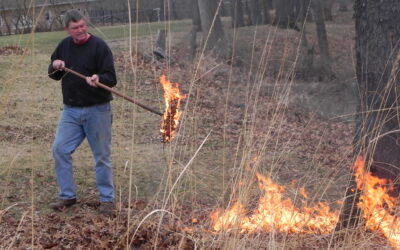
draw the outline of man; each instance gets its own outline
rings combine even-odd
[[[103,40],[89,33],[86,20],[77,10],[70,10],[64,16],[64,26],[69,36],[60,42],[51,56],[51,63],[48,70],[51,78],[55,80],[62,80],[62,91],[64,107],[58,125],[53,146],[53,153],[57,182],[59,186],[59,201],[49,204],[51,208],[57,211],[62,211],[66,208],[76,203],[76,188],[73,177],[72,154],[85,138],[87,138],[95,160],[96,183],[100,198],[99,213],[111,215],[113,211],[114,189],[112,176],[111,153],[111,132],[112,114],[110,102],[113,99],[111,93],[106,90],[97,87],[96,83],[100,82],[111,87],[117,84],[112,53],[110,49]],[[87,76],[86,81],[76,76],[63,71],[64,67],[70,68],[82,74]]]

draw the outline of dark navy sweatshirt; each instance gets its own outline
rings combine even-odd
[[[86,76],[91,76],[97,73],[100,82],[110,87],[115,86],[117,82],[112,53],[110,49],[103,40],[95,36],[91,35],[90,39],[85,43],[81,45],[76,44],[71,37],[67,37],[60,42],[51,56],[51,62],[58,59],[64,61],[66,67],[76,71]],[[105,89],[93,87],[87,84],[85,80],[74,75],[63,71],[55,71],[50,62],[48,70],[50,78],[62,81],[62,87],[63,103],[67,105],[81,107],[104,103],[112,100],[113,98],[111,93]]]

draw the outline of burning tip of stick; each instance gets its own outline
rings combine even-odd
[[[181,94],[179,88],[179,84],[168,81],[166,76],[163,74],[160,78],[160,82],[164,90],[164,95],[165,103],[166,107],[164,112],[163,119],[160,130],[162,134],[162,142],[170,142],[176,134],[176,132],[182,112],[179,108],[180,108],[181,100],[185,99],[186,95]]]

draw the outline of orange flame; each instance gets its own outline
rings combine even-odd
[[[179,84],[168,81],[165,75],[160,76],[160,82],[163,87],[164,91],[164,97],[166,106],[160,131],[161,131],[163,138],[163,142],[170,142],[175,135],[179,122],[182,113],[179,109],[181,100],[186,98],[186,95],[181,94],[179,88]]]
[[[336,225],[338,218],[337,212],[331,212],[327,203],[322,202],[312,207],[296,207],[290,199],[284,199],[283,196],[285,189],[284,187],[274,183],[270,178],[260,174],[255,174],[258,180],[259,186],[265,194],[259,199],[258,208],[254,210],[253,214],[249,216],[245,207],[241,202],[237,202],[229,209],[222,214],[220,210],[215,212],[211,215],[213,222],[213,229],[217,231],[235,228],[239,229],[243,233],[251,233],[264,230],[267,231],[275,231],[293,233],[329,233]],[[307,196],[302,188],[301,192],[303,196]]]
[[[360,197],[360,201],[357,206],[363,210],[363,216],[366,221],[366,227],[372,230],[376,230],[382,233],[396,249],[400,249],[400,218],[394,215],[395,213],[396,199],[390,196],[388,192],[393,189],[389,180],[382,179],[372,175],[371,173],[365,171],[365,163],[363,157],[358,157],[355,163],[355,176],[357,184],[357,188],[363,191]]]
[[[217,210],[210,215],[213,222],[213,229],[216,231],[231,229],[237,229],[244,233],[251,233],[261,231],[275,231],[291,233],[329,233],[334,229],[338,221],[338,212],[331,212],[327,203],[319,203],[312,207],[295,207],[290,199],[283,199],[284,187],[274,183],[270,178],[257,173],[257,177],[260,189],[264,190],[264,194],[259,200],[258,207],[253,211],[252,215],[248,215],[248,211],[241,202],[237,202],[230,208],[224,212]],[[396,249],[400,249],[400,217],[395,215],[396,199],[390,196],[388,192],[394,189],[393,188],[390,181],[373,176],[370,172],[365,172],[365,163],[362,157],[358,157],[354,165],[355,171],[355,177],[358,189],[363,191],[360,197],[358,207],[362,209],[367,228],[381,232]],[[304,198],[309,198],[302,187],[299,192]]]

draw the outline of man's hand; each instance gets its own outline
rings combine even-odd
[[[52,67],[57,70],[63,70],[65,67],[65,62],[61,60],[57,60],[59,59],[55,60],[54,60],[52,64]]]
[[[99,79],[98,75],[95,74],[90,77],[86,77],[86,81],[89,85],[93,87],[97,87],[97,83],[99,83]]]

